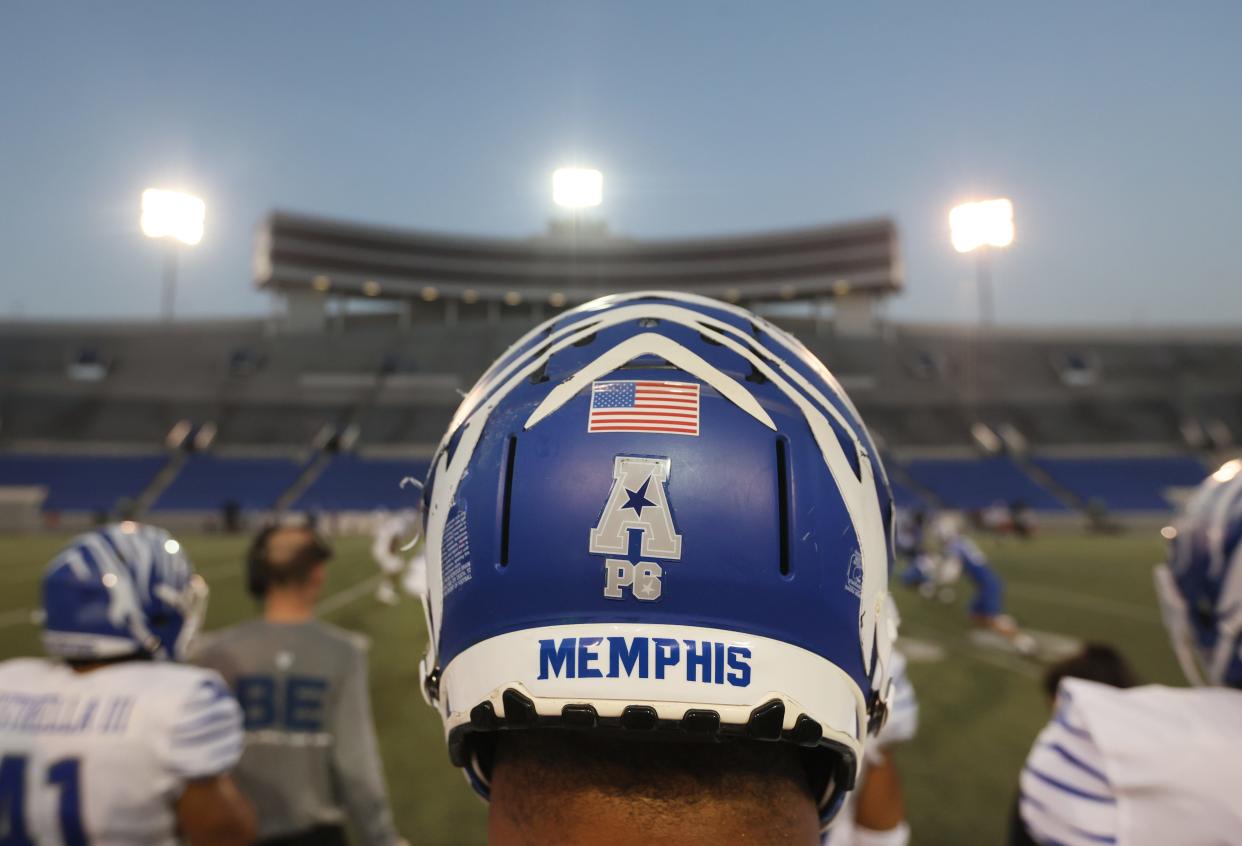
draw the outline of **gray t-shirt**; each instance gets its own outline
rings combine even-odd
[[[206,636],[194,657],[195,663],[219,671],[241,703],[245,722],[245,749],[234,775],[240,790],[254,805],[259,818],[259,838],[289,835],[323,824],[341,824],[347,816],[366,846],[391,846],[400,840],[393,824],[373,726],[367,680],[367,639],[317,621],[284,625],[255,619]]]

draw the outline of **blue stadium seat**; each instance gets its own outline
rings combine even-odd
[[[0,485],[23,486],[46,486],[48,494],[43,507],[45,511],[111,511],[120,499],[137,497],[165,463],[167,459],[161,455],[141,456],[6,455],[0,455]]]
[[[245,510],[261,510],[271,508],[278,497],[290,487],[297,478],[303,465],[293,459],[277,458],[246,458],[224,457],[207,454],[192,455],[176,478],[154,503],[152,511],[216,510],[231,500]]]
[[[419,496],[415,489],[402,490],[399,486],[402,477],[411,476],[421,482],[425,478],[429,465],[427,459],[366,459],[351,455],[338,455],[294,504],[294,510],[356,510],[393,509],[416,506]]]
[[[1155,457],[1067,458],[1039,458],[1034,462],[1057,482],[1087,502],[1099,499],[1112,511],[1167,511],[1172,505],[1163,495],[1168,488],[1195,486],[1210,472],[1198,459],[1186,456],[1161,456]]]
[[[895,504],[900,509],[914,509],[927,508],[930,504],[925,499],[912,489],[903,485],[890,477],[890,482]]]
[[[904,468],[912,479],[935,494],[946,507],[957,509],[972,509],[983,508],[999,502],[1009,503],[1020,502],[1033,509],[1047,511],[1064,511],[1067,507],[1047,490],[1038,484],[1009,458],[1005,456],[982,458],[961,458],[914,459],[904,462]]]

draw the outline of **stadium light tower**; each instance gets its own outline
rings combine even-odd
[[[1005,197],[959,204],[950,211],[949,219],[952,245],[958,253],[974,253],[976,260],[976,284],[979,302],[980,322],[983,326],[993,323],[993,308],[990,273],[986,256],[989,248],[1006,248],[1013,242],[1015,233],[1012,202]]]
[[[161,313],[164,320],[171,321],[173,317],[178,258],[181,245],[194,246],[202,240],[205,215],[205,205],[202,199],[185,193],[150,188],[143,191],[140,225],[144,235],[153,239],[163,239],[167,245],[162,297]]]

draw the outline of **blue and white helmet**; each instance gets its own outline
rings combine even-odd
[[[47,653],[71,660],[103,660],[141,653],[160,660],[183,660],[205,614],[207,587],[202,578],[195,574],[179,543],[161,528],[128,521],[105,526],[78,536],[49,563],[43,580],[44,646]]]
[[[1164,619],[1178,658],[1190,682],[1197,685],[1219,685],[1242,688],[1242,459],[1225,463],[1196,489],[1172,527],[1166,528],[1164,535],[1171,538],[1168,563],[1156,568],[1156,587]]]
[[[827,369],[791,335],[744,309],[690,294],[655,292],[605,297],[555,317],[528,333],[493,364],[462,402],[433,460],[424,495],[430,645],[424,668],[426,694],[443,718],[451,757],[484,797],[488,793],[487,732],[533,726],[676,732],[687,738],[751,737],[825,750],[821,816],[828,821],[857,776],[865,736],[883,720],[893,628],[885,604],[891,560],[892,495],[877,452],[852,404]]]

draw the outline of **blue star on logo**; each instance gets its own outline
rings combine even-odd
[[[637,516],[641,518],[641,512],[643,508],[649,506],[653,507],[657,504],[645,498],[645,494],[650,484],[651,478],[649,477],[637,491],[626,489],[627,501],[622,507],[634,510]]]

